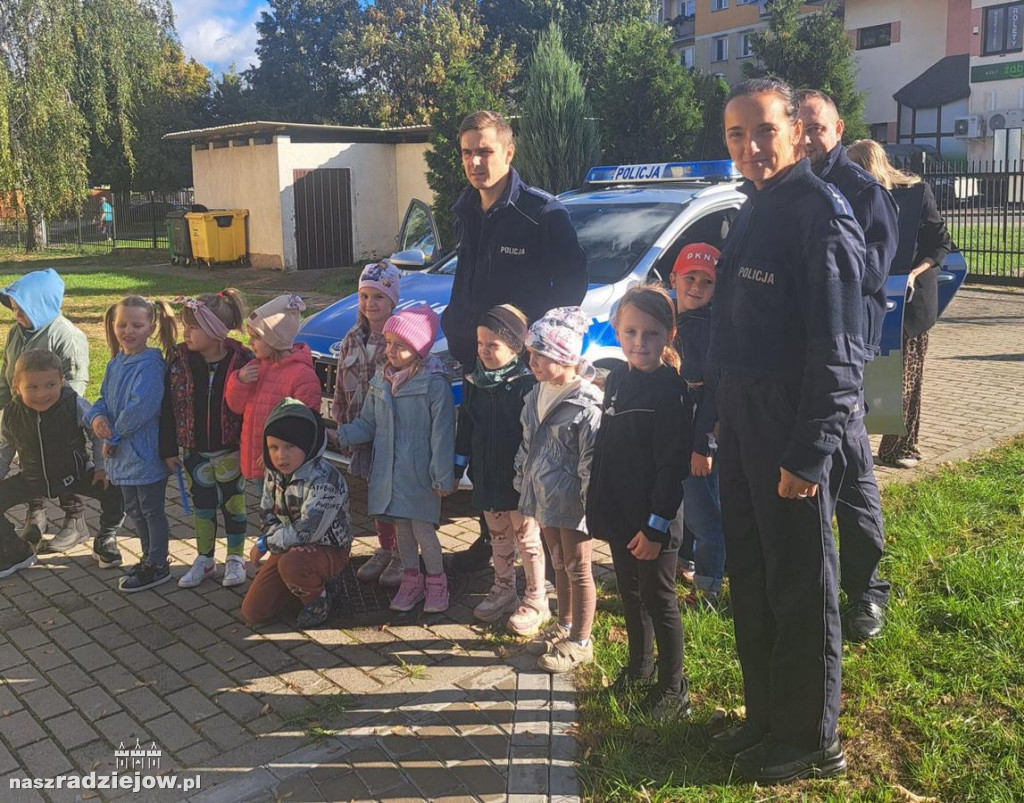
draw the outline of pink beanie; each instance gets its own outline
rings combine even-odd
[[[385,294],[392,301],[392,308],[399,303],[399,289],[401,274],[400,270],[386,258],[378,263],[369,264],[365,266],[359,278],[358,285],[359,290],[366,287],[374,288]]]
[[[279,296],[259,307],[250,313],[247,324],[260,338],[277,351],[289,351],[292,347],[301,323],[301,313],[305,308],[305,304],[297,294]]]
[[[435,341],[439,327],[439,319],[437,313],[429,306],[425,304],[419,304],[407,308],[391,316],[386,322],[383,328],[384,333],[392,333],[406,343],[422,357],[426,357]]]

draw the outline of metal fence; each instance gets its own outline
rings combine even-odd
[[[970,271],[969,281],[1004,284],[1024,284],[1024,161],[954,162],[929,161],[920,173],[932,188],[954,243],[964,255]]]
[[[166,216],[170,211],[189,210],[194,202],[192,189],[174,192],[136,191],[124,192],[96,191],[81,207],[70,210],[64,215],[42,221],[37,244],[40,248],[85,253],[109,253],[114,249],[167,249]],[[23,249],[27,247],[28,227],[23,209],[0,209],[0,248]],[[111,220],[105,220],[104,203],[109,203]]]

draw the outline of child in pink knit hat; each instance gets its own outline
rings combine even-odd
[[[390,606],[395,611],[409,611],[422,601],[424,613],[447,611],[449,594],[436,527],[439,523],[441,499],[454,491],[454,407],[449,378],[440,359],[429,354],[438,333],[439,316],[427,305],[414,305],[390,317],[383,327],[388,362],[374,375],[359,418],[338,428],[338,443],[343,447],[372,442],[374,455],[368,483],[368,515],[395,522],[398,549],[403,569],[401,585]],[[427,570],[425,578],[420,569],[420,555]]]

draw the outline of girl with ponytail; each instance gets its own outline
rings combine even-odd
[[[165,380],[165,362],[160,350],[147,345],[156,332],[166,354],[174,348],[177,328],[171,306],[164,300],[152,301],[133,294],[108,308],[104,319],[107,341],[111,348],[112,358],[106,369],[99,396],[89,413],[87,420],[95,436],[102,439],[108,480],[121,489],[127,514],[133,519],[141,544],[141,561],[121,579],[119,586],[126,593],[144,590],[170,579],[167,557],[169,526],[164,509],[165,489],[168,470],[159,452],[159,427]]]

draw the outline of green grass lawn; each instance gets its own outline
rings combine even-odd
[[[686,665],[696,708],[690,722],[657,727],[608,695],[603,686],[625,660],[624,626],[614,592],[600,595],[596,629],[597,665],[580,675],[582,775],[586,796],[598,800],[913,800],[901,788],[933,800],[1024,801],[1024,481],[1024,438],[1010,445],[912,484],[891,484],[883,494],[888,544],[883,570],[895,588],[884,636],[868,646],[844,648],[843,706],[839,725],[851,770],[842,780],[802,782],[788,787],[761,789],[732,778],[729,764],[709,753],[707,739],[712,721],[742,706],[741,682],[729,613],[686,612]]]
[[[959,220],[947,220],[953,240],[963,254],[972,273],[996,276],[1024,276],[1024,226],[1020,225],[1020,216],[1010,219],[1008,226],[988,224],[959,225]]]

